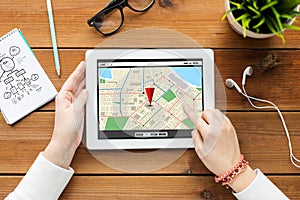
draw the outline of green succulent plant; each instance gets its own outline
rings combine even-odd
[[[235,18],[235,22],[237,22],[241,24],[243,28],[243,36],[246,37],[246,31],[247,29],[257,33],[272,33],[282,39],[283,43],[286,43],[283,34],[283,30],[285,29],[300,30],[300,27],[287,24],[289,21],[294,19],[296,16],[300,16],[300,12],[294,10],[297,5],[300,4],[300,0],[231,0],[230,3],[231,9],[224,14],[222,20],[224,20],[231,11]]]

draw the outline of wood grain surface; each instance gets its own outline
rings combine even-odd
[[[137,28],[165,28],[175,30],[187,35],[192,38],[204,47],[215,48],[263,48],[299,48],[299,32],[287,30],[285,35],[287,44],[283,45],[280,38],[274,37],[266,40],[244,39],[239,35],[233,32],[226,21],[220,21],[225,12],[225,4],[223,0],[211,0],[202,2],[191,0],[172,0],[173,6],[169,7],[161,7],[158,0],[155,4],[147,13],[141,14],[136,13],[126,8],[124,9],[125,15],[125,21],[121,31],[125,31]],[[86,21],[95,14],[109,2],[108,0],[101,1],[97,0],[91,0],[87,2],[79,0],[53,0],[53,9],[57,36],[58,46],[62,48],[73,48],[80,47],[93,48],[106,39],[87,25]],[[51,42],[46,5],[46,1],[36,0],[4,0],[1,4],[0,17],[0,36],[13,27],[20,27],[33,48],[46,47],[51,47]],[[161,36],[157,34],[152,36],[152,41]],[[299,21],[294,24],[299,26]]]
[[[227,190],[220,185],[215,184],[212,176],[149,176],[74,176],[60,199],[103,199],[107,200],[114,199],[135,199],[151,200],[154,199],[168,199],[191,200],[196,199],[203,200],[207,199],[216,200],[231,200],[235,199],[232,195],[230,190]],[[299,182],[298,177],[280,176],[268,176],[281,190],[285,191],[287,196],[291,199],[298,199],[300,192],[296,186]],[[0,176],[0,198],[2,199],[5,195],[13,190],[22,177],[20,176]]]
[[[113,47],[133,48],[150,47],[172,47],[213,48],[215,55],[216,107],[224,112],[232,121],[236,129],[242,151],[253,168],[259,168],[291,199],[299,199],[300,170],[290,164],[287,140],[277,113],[271,110],[259,111],[252,109],[247,101],[235,91],[224,87],[224,81],[228,78],[232,78],[240,84],[244,68],[249,65],[254,66],[254,75],[248,78],[246,88],[250,95],[271,100],[282,110],[290,131],[295,156],[300,157],[300,92],[300,32],[289,30],[285,32],[286,44],[282,44],[280,38],[275,37],[263,40],[245,39],[230,28],[227,21],[220,21],[225,11],[224,0],[195,1],[191,0],[156,0],[155,4],[147,13],[138,14],[124,7],[125,21],[119,33],[109,37],[103,37],[85,22],[107,4],[109,0],[100,1],[96,0],[85,1],[77,0],[52,0],[61,67],[61,78],[57,77],[54,65],[46,2],[39,0],[2,0],[0,4],[0,36],[16,27],[21,29],[41,64],[58,91],[80,61],[85,59],[85,51],[89,49]],[[184,150],[162,150],[152,156],[151,151],[107,151],[97,155],[103,162],[99,162],[82,144],[77,151],[72,164],[75,171],[75,175],[60,199],[209,199],[234,199],[230,191],[214,183],[212,174],[206,169],[192,149]],[[13,190],[25,174],[40,151],[46,147],[52,135],[54,120],[55,105],[53,101],[31,114],[13,126],[8,126],[0,114],[0,198],[2,199]],[[172,162],[168,163],[169,158],[177,158]],[[299,18],[294,25],[300,26]]]

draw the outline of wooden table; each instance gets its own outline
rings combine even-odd
[[[296,168],[290,163],[287,141],[277,113],[273,111],[258,111],[251,108],[246,100],[233,90],[225,89],[227,104],[225,107],[218,89],[226,78],[230,77],[240,82],[243,70],[248,65],[253,65],[255,75],[248,80],[247,87],[249,94],[274,101],[282,110],[291,134],[295,154],[300,158],[300,99],[300,70],[300,32],[292,31],[285,31],[286,42],[284,46],[278,37],[264,40],[244,39],[233,31],[226,21],[222,22],[221,18],[224,13],[224,0],[195,1],[191,0],[170,0],[174,6],[164,7],[166,0],[157,1],[148,13],[140,15],[125,8],[125,23],[120,32],[136,28],[155,27],[173,29],[187,35],[206,48],[214,48],[215,56],[215,61],[222,78],[217,78],[216,99],[218,108],[224,111],[236,127],[242,151],[253,167],[261,169],[290,199],[300,199],[300,170]],[[77,171],[60,199],[234,199],[230,191],[214,183],[213,176],[202,164],[192,149],[186,151],[180,158],[170,165],[160,170],[150,173],[130,174],[112,169],[101,163],[91,156],[81,144],[71,165]],[[84,59],[84,54],[87,49],[91,49],[106,39],[100,35],[86,24],[87,19],[104,7],[108,1],[91,0],[87,1],[73,0],[53,0],[53,6],[61,66],[62,77],[58,78],[55,71],[46,5],[45,1],[37,0],[2,0],[0,4],[0,36],[18,26],[22,31],[48,75],[58,90],[80,61]],[[54,118],[54,102],[51,102],[28,116],[13,126],[6,125],[4,119],[0,116],[0,199],[4,198],[7,194],[13,190],[29,168],[39,152],[45,148],[52,134]],[[259,64],[264,57],[269,54],[276,54],[279,58],[282,65],[269,69]],[[161,36],[153,35],[153,40]],[[294,25],[300,25],[298,21]],[[165,154],[160,156],[169,156]]]

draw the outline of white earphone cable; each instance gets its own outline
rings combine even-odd
[[[242,95],[247,98],[247,99],[251,106],[257,109],[275,109],[278,113],[280,117],[288,142],[289,147],[290,159],[292,163],[295,167],[300,168],[300,164],[296,164],[296,162],[300,163],[300,160],[295,157],[293,153],[293,150],[291,141],[288,129],[285,122],[284,118],[281,112],[277,106],[272,102],[267,100],[256,98],[248,95],[247,93],[244,85],[242,85],[242,88],[243,92],[241,92]],[[251,100],[251,99],[257,101],[269,104],[273,106],[256,106]]]

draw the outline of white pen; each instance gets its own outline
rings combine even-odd
[[[56,39],[56,35],[55,30],[53,17],[52,8],[51,0],[46,0],[47,5],[48,15],[50,27],[51,36],[53,49],[55,65],[58,76],[60,76],[60,65],[58,52]]]

